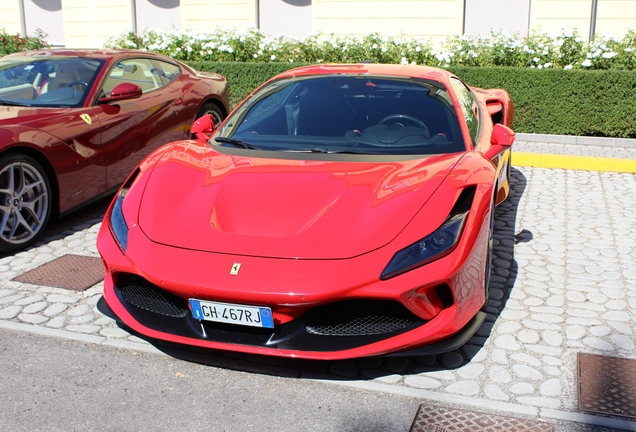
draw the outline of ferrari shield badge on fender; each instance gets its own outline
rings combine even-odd
[[[230,274],[233,275],[238,275],[241,265],[241,263],[234,263],[231,269]]]
[[[92,123],[92,120],[90,115],[85,113],[83,114],[81,114],[80,117],[89,125],[93,124]]]

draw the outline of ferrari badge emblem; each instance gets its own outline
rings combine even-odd
[[[83,114],[81,114],[80,117],[89,125],[93,124],[92,123],[92,120],[90,115],[85,113]]]
[[[238,275],[241,265],[241,263],[234,263],[231,269],[230,274],[233,275]]]

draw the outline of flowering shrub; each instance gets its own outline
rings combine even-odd
[[[405,35],[390,36],[373,33],[362,37],[314,34],[301,39],[281,35],[272,37],[254,28],[243,30],[218,28],[211,33],[202,34],[189,30],[174,30],[167,32],[144,29],[141,34],[127,33],[110,38],[104,46],[111,48],[131,48],[157,52],[185,61],[212,61],[328,63],[359,62],[365,60],[382,63],[409,64],[413,63],[445,67],[456,65],[467,66],[509,66],[539,68],[588,69],[627,69],[632,70],[636,68],[636,33],[632,29],[620,40],[608,37],[598,38],[590,43],[571,28],[565,28],[555,36],[537,32],[533,32],[526,37],[504,32],[493,32],[489,38],[466,35],[449,37],[440,47],[433,46],[429,40]]]
[[[34,36],[24,37],[20,36],[20,34],[12,35],[8,33],[3,29],[0,29],[0,56],[2,56],[16,52],[44,48],[50,46],[44,41],[47,35],[38,29],[36,31]]]

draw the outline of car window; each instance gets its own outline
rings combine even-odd
[[[181,73],[181,68],[174,64],[167,62],[153,59],[151,62],[153,67],[151,71],[160,81],[164,86],[168,84],[177,78]]]
[[[290,78],[273,82],[260,89],[237,109],[215,136],[247,141],[265,150],[292,151],[349,152],[375,154],[434,154],[466,151],[457,117],[446,88],[439,83],[422,80],[380,77],[339,75]]]
[[[476,143],[479,130],[478,105],[474,97],[466,85],[456,78],[451,78],[451,84],[459,101],[461,109],[468,127],[473,147]]]
[[[148,59],[138,58],[130,58],[118,62],[111,67],[104,80],[100,90],[100,96],[109,96],[111,91],[119,84],[126,82],[135,84],[139,86],[144,94],[145,93],[161,88],[165,85],[152,62]]]
[[[23,57],[17,56],[4,58],[0,64],[0,100],[3,105],[14,105],[64,107],[74,107],[83,105],[88,90],[93,84],[99,70],[103,64],[103,60],[61,57],[47,57],[42,59],[25,56]]]

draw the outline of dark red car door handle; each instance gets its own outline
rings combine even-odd
[[[183,103],[184,102],[182,98],[179,98],[175,100],[174,105],[179,105]]]

